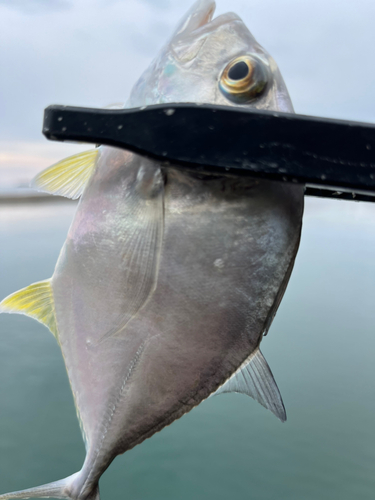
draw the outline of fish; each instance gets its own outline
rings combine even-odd
[[[299,245],[302,222],[304,191],[303,185],[222,174],[195,173],[117,148],[101,146],[57,163],[39,174],[32,184],[39,190],[80,200],[52,277],[11,294],[0,303],[1,312],[26,314],[47,326],[61,348],[86,448],[86,456],[81,470],[67,478],[29,489],[0,495],[0,500],[36,497],[50,497],[80,500],[100,500],[99,479],[115,458],[164,428],[212,395],[228,392],[237,392],[249,395],[285,422],[286,416],[283,401],[271,371],[260,350],[260,344],[270,327],[288,283]],[[215,1],[198,0],[185,15],[164,47],[136,83],[126,104],[131,107],[178,102],[210,103],[242,108],[294,112],[285,84],[276,63],[251,34],[239,16],[230,12],[214,18]]]

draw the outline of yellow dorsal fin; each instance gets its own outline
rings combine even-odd
[[[12,294],[5,298],[0,304],[0,312],[25,314],[37,320],[45,325],[57,339],[57,328],[55,316],[54,299],[50,280],[47,280],[35,283]]]
[[[39,173],[32,181],[31,186],[38,190],[56,195],[64,196],[72,199],[76,199],[80,197],[94,169],[99,150],[98,148],[71,156],[55,164]]]

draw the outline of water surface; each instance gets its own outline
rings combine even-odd
[[[260,500],[373,499],[375,487],[375,362],[375,259],[375,207],[360,203],[307,199],[301,247],[287,292],[269,333],[262,343],[262,350],[275,375],[287,409],[288,419],[284,425],[253,400],[243,395],[226,394],[211,398],[173,424],[116,460],[101,479],[101,499],[162,500],[241,500],[245,498]],[[29,318],[17,315],[0,315],[0,492],[29,487],[65,477],[79,470],[84,457],[84,450],[68,382],[59,349],[54,339],[45,327]],[[75,204],[29,204],[0,205],[0,298],[31,283],[50,277],[75,209]]]

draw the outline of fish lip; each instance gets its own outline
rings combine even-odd
[[[190,15],[186,18],[185,22],[175,34],[173,38],[181,40],[182,39],[188,39],[199,34],[212,31],[225,24],[235,21],[242,21],[238,15],[232,12],[225,13],[213,18],[214,13],[216,8],[216,4],[214,0],[201,0],[195,3],[190,10]]]
[[[176,49],[178,47],[182,48],[193,44],[199,40],[204,40],[217,30],[218,28],[235,23],[243,23],[242,19],[235,13],[229,12],[230,13],[223,14],[191,30],[186,31],[175,37],[171,43],[172,47]]]
[[[205,33],[208,34],[214,31],[220,27],[233,22],[242,22],[242,19],[236,14],[232,12],[227,12],[229,13],[222,14],[218,16],[213,19],[207,20],[207,22],[201,24],[197,27],[195,29],[191,30],[186,33],[182,33],[181,39],[185,39],[195,37]]]
[[[176,58],[181,64],[188,64],[198,56],[202,47],[209,36],[223,26],[242,22],[241,18],[236,14],[232,12],[223,14],[213,19],[212,18],[213,9],[210,11],[202,14],[199,23],[193,27],[180,31],[178,35],[172,38],[171,47]]]
[[[242,20],[238,15],[233,12],[228,12],[220,15],[203,25],[199,28],[195,30],[196,33],[201,30],[208,31],[213,31],[222,26],[234,22],[242,22]]]
[[[203,26],[208,24],[212,19],[216,8],[216,4],[214,1],[209,3],[208,2],[206,10],[202,10],[200,13],[200,17],[199,15],[199,11],[192,15],[196,14],[199,20],[198,19],[198,24],[196,28],[194,29],[198,29]]]
[[[185,21],[175,34],[176,38],[177,37],[190,34],[193,31],[208,23],[212,19],[216,6],[215,0],[198,0],[190,9],[185,15],[186,17]]]

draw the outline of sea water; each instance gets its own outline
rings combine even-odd
[[[371,204],[307,198],[301,244],[294,270],[284,298],[268,335],[262,342],[262,350],[272,369],[285,403],[288,419],[285,425],[248,396],[234,394],[225,394],[210,398],[182,418],[114,461],[100,482],[102,500],[241,500],[245,499],[268,500],[374,499],[375,482],[375,207]],[[38,485],[65,477],[80,469],[85,454],[71,394],[60,351],[53,337],[44,326],[25,316],[0,314],[0,493]],[[75,210],[75,203],[0,204],[0,297],[40,280],[50,277]]]

